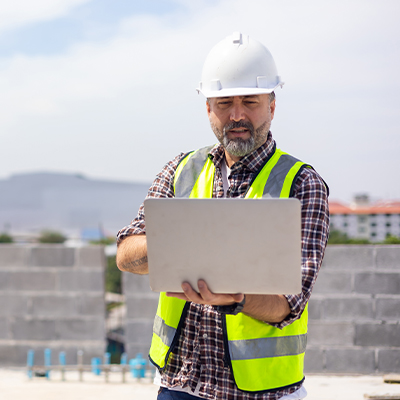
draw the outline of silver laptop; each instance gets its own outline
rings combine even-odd
[[[296,294],[301,292],[301,203],[296,199],[159,199],[151,198],[144,201],[145,213],[149,274],[151,290],[158,292],[163,291],[182,292],[181,282],[189,282],[196,291],[198,279],[204,279],[213,293],[284,294]]]

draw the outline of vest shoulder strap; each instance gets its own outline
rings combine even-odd
[[[215,146],[213,145],[211,146],[205,147],[190,153],[182,159],[177,169],[175,174],[174,183],[175,197],[182,198],[188,198],[190,195],[199,177],[208,158],[209,151]]]

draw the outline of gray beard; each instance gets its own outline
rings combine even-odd
[[[255,148],[255,140],[253,136],[245,140],[241,138],[228,139],[224,131],[224,135],[222,140],[222,144],[229,154],[238,157],[242,157],[252,152]]]
[[[233,122],[223,128],[223,132],[220,131],[215,125],[211,124],[212,129],[217,138],[229,154],[238,157],[244,157],[259,147],[266,141],[270,126],[267,120],[256,130],[256,136],[255,133],[254,126],[250,122],[240,121],[238,122]],[[238,138],[230,139],[227,136],[227,131],[236,128],[241,128],[242,126],[250,131],[250,137],[247,139]]]

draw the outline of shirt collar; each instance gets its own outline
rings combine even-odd
[[[233,172],[242,168],[247,169],[255,173],[260,170],[265,163],[272,155],[275,151],[276,145],[275,141],[272,137],[271,130],[268,134],[266,142],[254,151],[247,155],[242,158],[232,166],[231,171]],[[224,148],[220,143],[211,149],[209,153],[213,162],[216,167],[221,168],[221,163],[224,162],[225,156],[225,152]]]

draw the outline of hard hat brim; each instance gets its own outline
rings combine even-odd
[[[269,94],[274,91],[278,86],[282,87],[285,82],[279,82],[275,87],[271,88],[256,88],[252,87],[234,88],[227,88],[215,91],[216,90],[203,90],[199,88],[196,88],[197,92],[203,94],[207,98],[227,97],[240,96],[258,95],[263,94]]]

